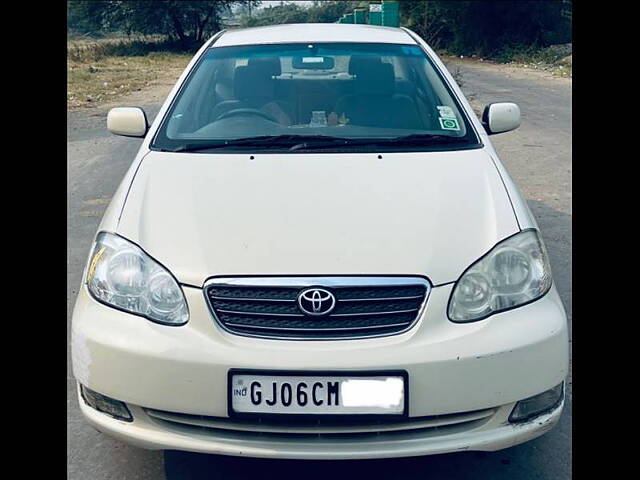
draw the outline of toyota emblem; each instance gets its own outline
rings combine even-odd
[[[319,316],[328,314],[334,309],[336,302],[335,296],[327,290],[320,288],[309,288],[302,291],[298,296],[297,301],[299,309],[305,314],[311,316]]]

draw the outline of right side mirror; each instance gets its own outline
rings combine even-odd
[[[113,108],[108,112],[107,121],[107,128],[112,134],[133,137],[144,137],[148,129],[148,123],[144,110],[138,107],[120,107]]]
[[[505,102],[493,103],[486,106],[482,116],[482,123],[489,135],[501,133],[513,130],[519,127],[521,122],[520,110],[517,104]]]

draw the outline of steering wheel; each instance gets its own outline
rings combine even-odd
[[[277,119],[270,115],[258,109],[250,108],[237,108],[224,113],[216,118],[216,121],[226,118],[241,115],[252,115],[259,116],[271,122],[275,123],[279,123]]]

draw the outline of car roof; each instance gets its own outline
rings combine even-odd
[[[403,29],[362,24],[303,23],[305,24],[287,24],[241,29],[234,29],[226,31],[216,40],[212,48],[220,47],[246,45],[255,45],[281,43],[318,42],[348,42],[371,43],[416,44],[415,40]]]

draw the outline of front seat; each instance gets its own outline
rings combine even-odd
[[[248,108],[258,109],[272,116],[282,125],[291,125],[292,109],[289,104],[275,99],[275,86],[273,77],[281,74],[280,58],[251,58],[246,66],[239,66],[235,68],[234,83],[234,100],[228,100],[221,102],[214,107],[211,116],[212,121],[217,120],[223,114],[235,109]]]
[[[350,125],[407,129],[420,129],[424,127],[414,102],[406,95],[396,94],[395,89],[395,77],[393,65],[389,63],[383,63],[380,58],[372,57],[353,56],[350,60],[349,67],[349,74],[355,75],[354,84],[354,93],[342,97],[336,102],[335,111],[339,116],[343,114],[348,118]]]

